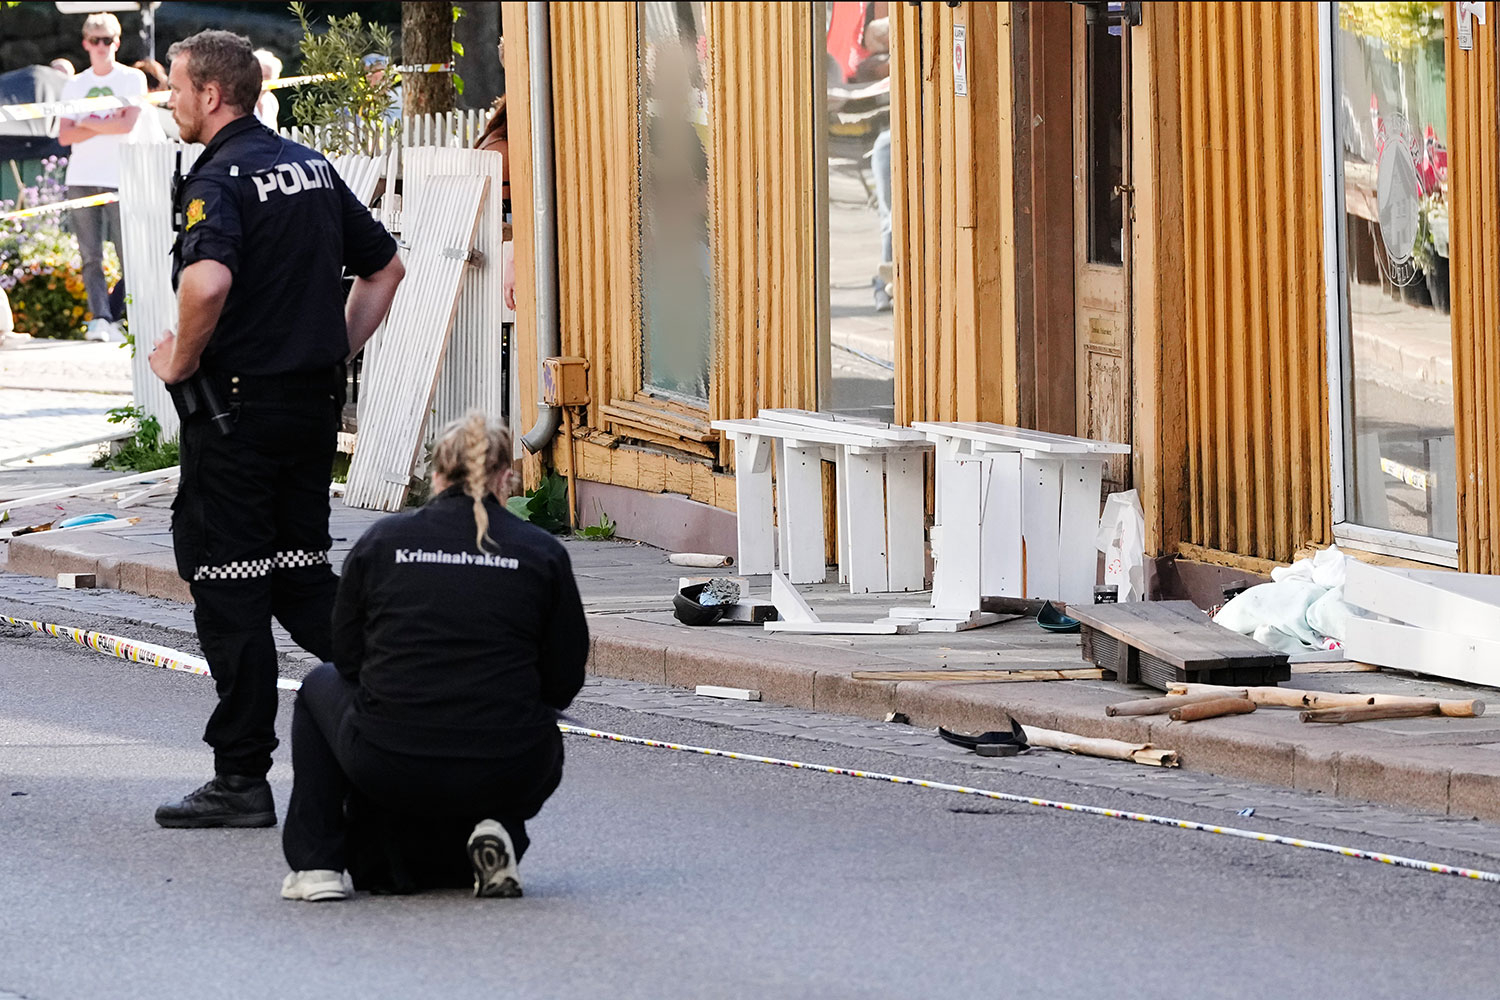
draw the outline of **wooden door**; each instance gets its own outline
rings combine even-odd
[[[1077,434],[1091,438],[1131,443],[1131,411],[1130,181],[1129,30],[1122,3],[1078,3],[1073,6],[1074,325]],[[1116,456],[1107,463],[1104,474],[1105,493],[1130,488],[1129,456]]]

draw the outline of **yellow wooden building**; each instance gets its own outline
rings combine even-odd
[[[595,500],[632,536],[691,548],[732,536],[732,451],[708,424],[774,406],[877,415],[893,420],[984,420],[1130,442],[1134,454],[1106,472],[1107,488],[1139,490],[1161,591],[1193,565],[1263,572],[1309,545],[1329,545],[1484,573],[1500,570],[1500,509],[1490,484],[1500,472],[1500,225],[1496,31],[1451,3],[680,3],[505,3],[523,424],[546,462],[577,479],[585,520]],[[587,399],[563,413],[539,411],[538,360],[551,352],[587,361]]]

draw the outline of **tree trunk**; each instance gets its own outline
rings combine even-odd
[[[457,97],[459,107],[466,109],[488,109],[495,97],[504,92],[503,76],[497,53],[497,41],[500,35],[500,5],[496,3],[474,2],[469,0],[454,5],[464,11],[464,15],[454,25],[454,37],[464,46],[465,54],[455,60],[457,69],[465,84],[464,93]]]
[[[453,58],[452,45],[452,2],[402,2],[402,63],[409,65],[451,62]],[[454,110],[456,94],[450,73],[413,73],[403,77],[403,116],[407,117]]]

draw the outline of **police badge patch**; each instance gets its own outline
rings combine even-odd
[[[190,201],[187,207],[185,216],[186,220],[185,228],[189,230],[195,225],[206,218],[203,199],[199,198],[195,198]]]

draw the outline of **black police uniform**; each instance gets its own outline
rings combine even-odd
[[[508,513],[492,496],[486,503],[492,544],[477,548],[471,498],[452,486],[419,510],[385,517],[362,535],[344,563],[334,619],[335,662],[317,667],[305,678],[294,709],[292,728],[294,785],[283,829],[283,848],[292,870],[349,870],[357,887],[402,891],[464,883],[472,877],[463,844],[475,822],[490,817],[507,827],[518,859],[529,843],[523,821],[535,816],[561,779],[563,743],[555,719],[582,687],[589,634],[567,551],[557,539]]]
[[[203,737],[214,749],[217,775],[261,779],[270,769],[275,739],[277,657],[270,626],[273,614],[302,647],[326,660],[332,655],[331,614],[338,581],[329,565],[328,490],[342,408],[348,340],[345,323],[342,271],[368,278],[395,256],[397,244],[354,197],[323,155],[274,134],[249,115],[221,127],[175,192],[174,288],[183,267],[209,259],[227,266],[234,280],[191,385],[207,385],[224,407],[216,421],[204,408],[185,413],[183,386],[173,387],[182,421],[180,486],[173,508],[174,547],[179,574],[190,584],[199,639],[215,680],[219,699]]]

